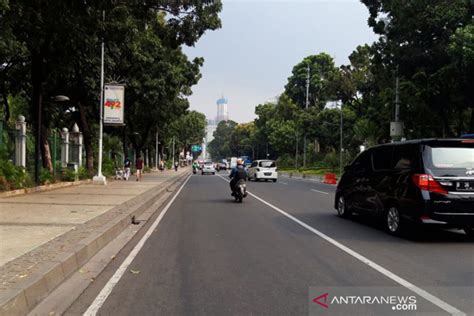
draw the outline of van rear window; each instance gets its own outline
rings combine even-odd
[[[466,176],[466,170],[470,169],[474,169],[474,146],[458,147],[434,147],[426,146],[423,157],[424,162],[426,167],[432,171],[435,176]]]
[[[437,168],[461,168],[468,169],[474,168],[474,148],[431,148],[431,155],[433,166]]]

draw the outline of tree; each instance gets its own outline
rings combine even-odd
[[[186,98],[191,92],[190,88],[199,78],[199,69],[204,60],[198,58],[190,63],[181,51],[181,45],[193,45],[208,30],[220,28],[219,13],[222,7],[220,0],[188,1],[115,1],[106,0],[87,2],[50,1],[47,6],[38,1],[0,1],[0,62],[1,96],[4,100],[3,111],[8,118],[9,110],[6,94],[16,93],[18,77],[29,79],[29,86],[21,86],[31,102],[31,121],[36,122],[42,116],[41,136],[41,147],[43,166],[51,170],[51,160],[47,138],[48,129],[54,120],[68,125],[72,121],[78,121],[84,134],[88,169],[93,168],[93,142],[98,113],[98,75],[100,67],[100,43],[103,39],[106,44],[106,80],[127,83],[128,124],[125,131],[109,130],[112,134],[121,134],[132,141],[136,150],[141,150],[150,140],[149,134],[159,121],[162,126],[184,114],[188,106]],[[48,101],[57,93],[70,95],[71,101],[68,107]],[[102,12],[107,14],[104,22]],[[12,70],[19,68],[13,76]],[[27,74],[22,76],[20,70]]]
[[[208,144],[208,149],[212,157],[217,158],[224,158],[234,156],[236,156],[235,147],[233,147],[232,140],[235,129],[238,124],[235,122],[230,120],[228,121],[220,121],[213,135],[214,139]]]
[[[170,128],[171,128],[170,134],[176,135],[178,143],[184,152],[190,150],[191,145],[196,144],[200,144],[205,135],[206,119],[205,114],[195,111],[190,111],[171,124]]]
[[[329,82],[336,74],[337,70],[334,64],[333,58],[329,55],[325,53],[319,53],[321,54],[308,56],[295,66],[292,71],[292,76],[288,77],[288,82],[285,88],[285,94],[289,96],[295,104],[302,108],[305,108],[306,92],[307,68],[309,66],[310,72],[309,95],[309,104],[320,110],[323,109],[327,101],[333,99],[334,96],[329,87]]]
[[[455,60],[450,56],[448,48],[453,35],[456,30],[472,23],[472,17],[474,10],[474,4],[470,1],[459,0],[451,1],[437,0],[428,2],[419,0],[407,3],[387,0],[361,0],[369,8],[370,16],[368,22],[377,34],[381,35],[380,40],[373,45],[377,55],[374,61],[384,67],[388,73],[397,71],[402,81],[401,91],[403,103],[402,111],[406,111],[405,117],[410,118],[412,113],[420,113],[423,108],[425,119],[414,124],[409,122],[408,130],[419,130],[414,133],[422,134],[431,131],[440,136],[457,135],[460,131],[454,128],[453,123],[460,117],[467,107],[472,108],[472,100],[464,97],[465,93],[457,80],[460,76],[459,69],[455,67]]]

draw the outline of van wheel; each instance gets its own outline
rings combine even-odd
[[[400,213],[397,207],[393,206],[392,206],[386,211],[385,216],[385,226],[387,230],[390,234],[396,235],[400,233],[402,228],[402,221]]]
[[[348,209],[346,202],[346,201],[343,195],[341,195],[338,200],[337,211],[339,216],[345,218],[349,217],[351,214],[351,213]]]
[[[471,238],[474,238],[474,227],[466,227],[463,229],[467,236]]]
[[[277,179],[273,179],[273,182],[277,182]]]

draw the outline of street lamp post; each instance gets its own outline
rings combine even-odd
[[[307,112],[309,105],[309,93],[310,75],[310,69],[309,65],[307,65],[307,69],[306,88],[306,97],[305,108]],[[303,168],[307,167],[306,166],[306,155],[307,139],[306,132],[305,130],[304,138],[303,161]]]
[[[158,170],[160,156],[159,153],[159,133],[160,132],[156,131],[156,145],[155,162],[155,169]]]
[[[341,101],[340,106],[340,176],[342,175],[343,155],[343,105]]]
[[[102,167],[103,145],[103,114],[104,92],[104,45],[104,39],[102,39],[101,48],[101,69],[100,90],[101,88],[100,95],[100,111],[99,134],[99,141],[98,145],[99,149],[98,158],[98,170],[97,175],[92,178],[94,183],[106,185],[107,183],[105,176],[102,173]],[[103,11],[103,21],[105,21],[105,11]]]

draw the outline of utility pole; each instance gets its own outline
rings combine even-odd
[[[341,101],[340,108],[340,176],[342,176],[343,164],[343,105]]]
[[[306,111],[308,110],[309,106],[309,93],[310,75],[310,69],[309,65],[307,65],[307,69],[306,88],[306,98],[305,107]],[[304,141],[304,147],[303,152],[304,150],[303,164],[303,168],[307,167],[306,166],[306,153],[307,141],[306,132],[305,130]]]
[[[107,184],[106,179],[102,173],[102,167],[103,145],[103,116],[104,94],[104,39],[102,36],[101,51],[101,75],[100,90],[101,88],[100,95],[100,113],[99,136],[99,142],[98,146],[99,151],[98,156],[98,171],[97,175],[93,179],[93,183],[103,184]],[[105,22],[105,11],[103,11],[103,22]]]
[[[173,136],[172,143],[172,166],[174,169],[175,161],[175,136]]]
[[[159,133],[160,132],[156,131],[156,145],[155,162],[155,169],[158,170],[159,162],[159,157],[160,159],[159,152]]]
[[[297,171],[298,167],[298,133],[296,133],[296,143],[295,158],[295,168]]]
[[[400,87],[400,83],[398,71],[398,67],[397,65],[395,76],[395,119],[394,121],[390,123],[390,135],[392,138],[392,142],[396,141],[400,141],[402,139],[404,132],[403,134],[404,125],[402,121],[400,121],[400,92],[399,94]]]

